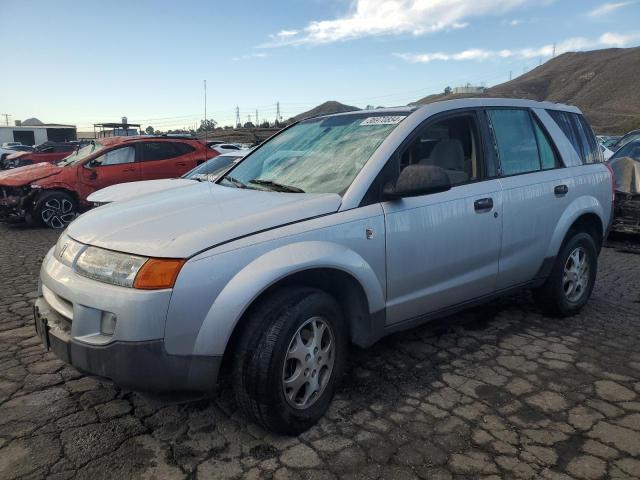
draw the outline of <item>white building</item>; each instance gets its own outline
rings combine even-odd
[[[37,145],[47,141],[62,142],[76,140],[77,138],[76,126],[72,125],[52,124],[45,124],[36,119],[28,119],[23,122],[17,121],[15,126],[4,126],[0,125],[0,144],[7,142],[20,142],[25,145]]]

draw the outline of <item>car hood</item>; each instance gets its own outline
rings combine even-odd
[[[188,188],[168,190],[102,206],[81,215],[68,228],[68,235],[80,242],[118,251],[153,257],[186,258],[213,246],[247,235],[290,223],[337,211],[341,204],[341,197],[336,194],[305,194],[270,192],[221,186],[208,182],[202,182]]]
[[[37,164],[20,167],[3,171],[0,172],[0,185],[5,186],[12,186],[14,187],[27,185],[37,180],[58,174],[63,168],[49,163],[43,162]]]
[[[87,201],[97,203],[109,203],[119,201],[127,200],[147,194],[195,184],[197,181],[180,178],[174,178],[172,179],[165,179],[131,182],[114,185],[101,189],[88,196]]]

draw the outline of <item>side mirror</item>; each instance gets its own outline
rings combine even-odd
[[[384,186],[383,195],[385,199],[390,200],[423,195],[446,191],[451,188],[451,182],[445,170],[439,167],[431,165],[409,165],[402,170],[395,184],[391,183]]]
[[[83,168],[87,170],[87,177],[89,180],[93,180],[97,179],[98,175],[96,171],[94,170],[92,165],[92,161],[90,161],[83,164]]]

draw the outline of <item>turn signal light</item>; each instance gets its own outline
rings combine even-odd
[[[186,260],[180,259],[159,259],[151,258],[145,262],[137,274],[133,286],[134,288],[151,290],[156,289],[161,289],[172,288],[174,285],[180,270],[184,264]]]

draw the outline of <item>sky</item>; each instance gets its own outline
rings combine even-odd
[[[556,52],[640,45],[640,0],[281,0],[273,1],[137,0],[100,2],[83,0],[0,0],[0,114],[10,114],[9,122],[34,116],[45,122],[76,124],[79,130],[90,130],[95,122],[114,122],[126,115],[130,121],[163,130],[195,126],[204,116],[204,79],[207,83],[207,116],[222,125],[234,125],[237,106],[243,123],[258,110],[258,120],[275,120],[278,101],[284,119],[331,99],[359,107],[404,105],[421,97],[467,83],[492,86],[540,65]]]

